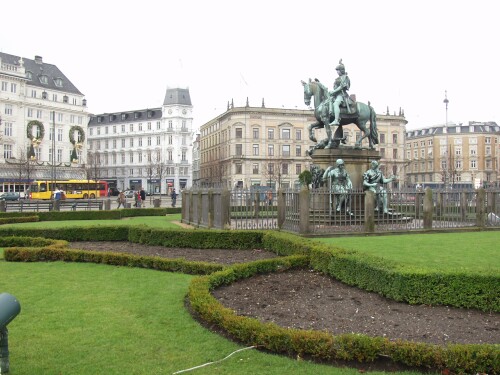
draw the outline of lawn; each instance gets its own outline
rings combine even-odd
[[[47,375],[96,374],[168,374],[221,359],[242,347],[202,327],[189,314],[184,307],[184,297],[192,276],[149,270],[91,264],[53,262],[49,263],[6,263],[0,255],[0,291],[14,295],[21,302],[21,314],[9,324],[10,375],[41,374]],[[239,352],[222,362],[189,372],[193,374],[341,374],[352,375],[359,374],[358,370],[336,368],[259,352],[253,349]]]
[[[317,239],[319,241],[347,249],[352,249],[373,255],[393,260],[400,263],[434,271],[476,273],[500,275],[500,231],[494,231],[482,232],[445,233],[431,234],[415,234],[387,236],[327,238]]]
[[[113,225],[125,226],[138,225],[144,225],[155,228],[170,229],[180,229],[179,225],[177,224],[181,219],[181,214],[171,214],[173,215],[161,216],[151,216],[129,217],[119,220],[78,220],[56,221],[48,221],[14,224],[7,224],[2,227],[33,228],[55,228],[84,226]]]

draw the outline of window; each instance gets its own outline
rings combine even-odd
[[[301,129],[297,129],[296,132],[296,140],[301,140]]]
[[[300,164],[296,164],[296,169],[295,173],[298,175],[302,174],[301,173],[301,169],[302,165]]]
[[[274,145],[268,145],[268,156],[274,156]]]
[[[289,173],[289,165],[287,163],[283,163],[282,166],[282,174],[284,175],[288,175]]]
[[[184,131],[188,130],[187,129],[186,124],[186,120],[182,120],[182,126],[181,130]]]
[[[108,140],[105,140],[105,144],[104,147],[106,151],[109,147],[109,143]]]
[[[8,122],[5,122],[4,125],[4,135],[7,136],[12,136],[13,134],[12,127],[12,123]]]
[[[380,133],[380,143],[383,144],[386,142],[385,137],[385,133]]]
[[[172,129],[173,128],[173,124],[172,120],[169,120],[168,123],[168,129]]]
[[[235,133],[235,138],[240,139],[242,138],[242,128],[236,128]]]
[[[3,155],[4,159],[11,159],[12,157],[12,145],[3,144],[3,151],[4,151]]]
[[[64,117],[63,113],[57,113],[57,120],[58,122],[62,122],[64,121]]]
[[[274,139],[274,129],[268,129],[268,139]]]
[[[470,155],[477,155],[477,146],[470,146]]]
[[[397,149],[393,149],[393,158],[395,161],[398,157],[398,151]]]
[[[33,110],[32,108],[28,108],[27,111],[27,117],[33,117]]]
[[[141,152],[139,150],[138,155],[139,163],[142,163],[143,159],[143,156]]]
[[[130,147],[134,147],[134,138],[130,138],[129,141],[129,145]]]
[[[236,156],[242,156],[242,144],[236,144],[236,148],[235,152]]]
[[[392,134],[393,142],[393,144],[397,144],[398,142],[398,134]]]
[[[385,158],[385,148],[380,148],[380,154],[382,158]],[[409,150],[408,152],[410,152]]]
[[[137,130],[142,131],[143,129],[142,123],[139,123],[138,126],[139,129]]]
[[[242,174],[242,165],[241,163],[237,163],[236,165],[235,163],[235,173],[238,174]]]
[[[259,145],[257,144],[253,144],[253,154],[254,156],[258,156],[259,154]]]
[[[156,145],[160,145],[160,142],[161,138],[162,137],[158,136],[156,138]]]
[[[456,160],[455,163],[455,168],[458,169],[462,169],[462,161],[460,160]]]
[[[470,163],[470,168],[472,169],[476,169],[477,167],[476,160],[471,160]]]
[[[290,145],[283,145],[282,148],[282,156],[287,157],[291,156],[290,155]]]
[[[117,140],[115,139],[113,139],[112,143],[113,141],[113,149],[116,149],[117,145]]]
[[[147,136],[147,145],[150,146],[152,145],[152,140],[150,135],[148,138]]]
[[[61,142],[63,139],[63,129],[57,129],[57,141]]]
[[[58,163],[62,162],[62,151],[64,150],[60,149],[57,149],[57,161]]]
[[[129,131],[132,132],[134,131],[134,124],[130,124],[129,127]]]
[[[491,137],[485,137],[485,143],[487,144],[491,144]]]
[[[16,93],[17,91],[17,84],[15,83],[11,83],[11,93]]]
[[[125,148],[126,139],[125,141],[125,139],[121,139],[121,147],[124,148]]]
[[[52,96],[52,101],[55,101],[56,103],[57,99],[57,94],[53,93]]]
[[[108,134],[109,130],[108,126],[105,126],[105,134]]]
[[[125,153],[121,153],[121,164],[125,164]]]
[[[126,124],[122,124],[121,127],[121,132],[124,133],[125,133],[126,130],[125,125]]]
[[[116,134],[117,132],[116,125],[113,125],[113,134]]]
[[[8,82],[2,81],[1,84],[1,90],[4,91],[8,91]]]
[[[138,146],[141,147],[143,146],[143,141],[141,137],[138,139]]]
[[[152,127],[151,122],[148,122],[147,125],[147,130],[152,130]]]
[[[462,148],[460,147],[456,147],[455,150],[455,155],[459,156],[460,155],[462,154]]]
[[[269,163],[268,166],[268,173],[271,175],[275,174],[274,173],[274,163]]]
[[[54,82],[56,86],[61,87],[63,86],[63,80],[61,78],[58,78],[54,79]]]
[[[252,166],[252,173],[255,174],[259,174],[259,165],[258,163],[254,163]]]
[[[38,119],[42,119],[43,115],[43,111],[41,110],[37,110],[36,113],[36,118]]]
[[[5,104],[4,114],[5,113],[7,115],[12,115],[12,105],[10,104]]]
[[[39,76],[39,79],[42,84],[47,84],[48,82],[48,77],[46,75],[43,75]]]
[[[168,144],[170,144],[170,146],[173,142],[173,137],[174,136],[170,135],[168,137]]]
[[[253,139],[259,139],[259,130],[258,128],[254,128],[253,131]]]
[[[158,130],[162,129],[161,128],[161,122],[158,121],[156,124],[157,125],[156,128]]]
[[[425,158],[425,149],[421,149],[421,153],[420,151],[421,155],[420,154],[421,158]]]
[[[290,139],[290,129],[282,129],[282,137],[280,138],[285,139]]]
[[[428,146],[432,146],[433,144],[433,140],[428,140]]]
[[[491,146],[485,146],[485,155],[487,156],[491,156]]]
[[[301,145],[296,145],[296,156],[298,157],[302,156]]]

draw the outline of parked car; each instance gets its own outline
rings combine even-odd
[[[21,198],[20,197],[19,193],[15,192],[5,192],[0,194],[0,200],[5,201],[17,201]]]
[[[124,193],[125,197],[128,198],[132,198],[134,197],[134,193],[136,193],[132,190],[126,190]]]
[[[110,196],[118,196],[120,191],[119,190],[118,188],[114,187],[110,187],[109,190]]]

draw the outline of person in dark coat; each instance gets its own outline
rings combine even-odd
[[[146,198],[146,194],[144,189],[142,188],[141,187],[140,194],[142,206],[144,206],[144,203]]]

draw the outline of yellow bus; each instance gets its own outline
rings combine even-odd
[[[105,181],[83,180],[59,180],[53,181],[47,180],[45,181],[39,180],[31,183],[29,189],[29,195],[30,199],[44,199],[46,200],[54,198],[54,191],[58,190],[64,192],[62,199],[66,198],[69,199],[93,199],[99,197],[106,197],[108,190],[108,183]]]

